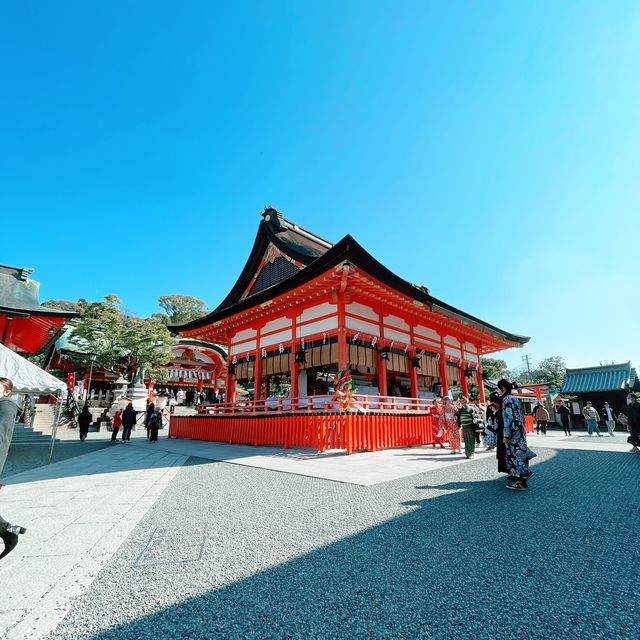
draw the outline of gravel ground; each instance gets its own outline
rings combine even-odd
[[[640,596],[638,529],[640,522],[640,455],[540,449],[529,493],[509,492],[496,476],[494,459],[485,459],[370,487],[363,487],[191,458],[84,595],[78,599],[49,640],[203,638],[331,638],[530,639],[638,638],[636,606]]]
[[[15,474],[48,464],[49,460],[49,443],[41,444],[12,444],[1,476],[3,479]],[[64,441],[55,443],[52,462],[57,462],[80,455],[98,450],[111,445],[110,441],[98,441],[72,442]]]

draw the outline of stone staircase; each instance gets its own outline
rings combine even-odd
[[[30,428],[21,423],[17,423],[14,428],[11,444],[47,444],[51,442],[51,434],[47,435],[41,431]]]

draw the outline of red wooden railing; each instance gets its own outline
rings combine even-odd
[[[278,414],[263,413],[259,415],[226,414],[191,416],[172,416],[169,431],[169,437],[222,442],[236,444],[312,448],[322,451],[329,449],[344,449],[349,453],[363,450],[374,451],[378,449],[424,445],[433,441],[430,415],[426,412],[402,413],[346,413],[318,412]]]
[[[251,400],[198,406],[198,413],[208,415],[249,414],[253,415],[271,412],[309,411],[338,412],[344,410],[344,401],[334,395],[315,395],[292,398],[271,398],[260,400]],[[349,410],[359,412],[379,411],[390,412],[413,412],[420,411],[428,413],[432,404],[432,400],[388,396],[356,395],[351,399]]]

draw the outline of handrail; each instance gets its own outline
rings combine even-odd
[[[78,417],[80,414],[80,409],[74,396],[72,393],[68,393],[65,406],[65,412],[69,417],[72,424],[77,428],[78,426]]]
[[[201,405],[197,407],[198,415],[259,415],[272,412],[284,413],[293,412],[336,413],[345,411],[363,413],[375,412],[386,413],[422,413],[427,414],[431,413],[432,400],[420,398],[410,398],[390,396],[377,396],[356,394],[348,399],[341,398],[336,395],[325,395],[303,396],[292,398],[272,398]]]

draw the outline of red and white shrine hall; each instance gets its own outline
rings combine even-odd
[[[227,346],[226,403],[206,407],[202,416],[172,419],[170,435],[228,442],[357,450],[431,442],[429,407],[435,395],[446,395],[451,386],[459,386],[465,395],[471,383],[479,384],[480,401],[484,401],[480,356],[525,344],[530,338],[505,331],[433,297],[426,288],[404,280],[382,265],[349,235],[334,245],[288,220],[272,207],[263,211],[253,249],[238,280],[222,303],[206,317],[172,328],[183,337]],[[348,412],[337,400],[330,383],[338,371],[349,369],[356,385],[356,402]],[[234,390],[237,383],[253,391],[253,400],[236,401]]]

